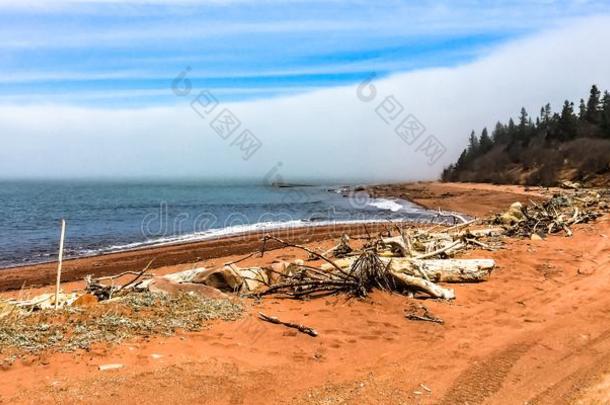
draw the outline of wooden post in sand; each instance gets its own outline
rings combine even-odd
[[[55,309],[57,310],[59,306],[59,302],[58,299],[60,290],[61,274],[62,268],[63,254],[65,234],[65,230],[66,224],[64,218],[61,221],[61,234],[60,239],[59,256],[58,261],[57,278],[56,282],[55,303]]]

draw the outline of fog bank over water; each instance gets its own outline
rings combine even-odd
[[[192,109],[190,103],[202,89],[193,89],[189,95],[176,96],[177,105],[151,108],[91,108],[51,104],[0,105],[0,178],[161,178],[238,179],[251,182],[271,182],[276,181],[341,183],[399,181],[437,178],[444,166],[455,161],[464,146],[471,130],[480,131],[485,125],[492,129],[497,120],[506,121],[509,116],[516,117],[523,105],[534,118],[543,104],[550,101],[554,111],[558,111],[565,98],[575,102],[595,83],[602,89],[610,89],[610,51],[602,45],[610,38],[610,17],[595,17],[576,21],[561,29],[547,32],[502,46],[483,59],[459,67],[420,70],[371,81],[375,89],[357,84],[292,96],[218,105],[215,114],[227,107],[241,123],[240,130],[224,139],[209,126],[213,116],[203,118]],[[425,132],[410,145],[393,131],[395,126],[410,113],[425,126]],[[246,128],[263,144],[247,161],[236,137]],[[421,145],[429,135],[434,135],[446,152],[431,160]],[[392,95],[395,103],[378,105]]]

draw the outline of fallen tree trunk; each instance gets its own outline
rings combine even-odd
[[[400,236],[392,237],[382,238],[383,243],[388,246],[393,254],[397,254],[405,257],[410,255],[410,249],[405,242],[405,237],[398,235]]]
[[[437,282],[462,283],[465,282],[478,282],[487,280],[492,271],[495,266],[494,260],[488,259],[459,259],[437,260],[420,260],[414,259],[392,258],[390,265],[391,271],[419,277],[423,273],[430,281]],[[382,258],[384,263],[388,259]]]
[[[476,229],[475,230],[469,229],[456,233],[455,236],[462,236],[471,235],[475,237],[483,237],[488,236],[486,237],[500,236],[506,233],[504,229],[500,227],[492,227],[494,228]]]
[[[429,259],[425,260],[406,258],[390,258],[380,257],[380,259],[385,265],[389,265],[389,270],[393,272],[418,277],[423,277],[435,282],[463,283],[464,282],[478,282],[487,280],[495,266],[495,261],[491,259]],[[346,269],[350,268],[356,259],[353,258],[337,260],[336,264]],[[327,271],[332,270],[332,267],[323,264],[322,269]]]
[[[390,271],[389,272],[398,286],[408,289],[414,289],[426,293],[434,298],[444,299],[448,300],[455,299],[455,292],[453,289],[445,288],[419,277],[412,276],[401,273]]]

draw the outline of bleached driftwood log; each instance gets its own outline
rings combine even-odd
[[[462,249],[465,246],[464,243],[459,240],[457,240],[452,243],[434,251],[420,255],[415,257],[417,259],[424,259],[433,257],[444,253],[449,255],[453,251]]]
[[[423,279],[423,278],[390,271],[391,274],[397,284],[405,288],[418,290],[426,293],[435,298],[451,300],[449,299],[455,299],[455,290],[448,288],[444,288],[430,281]]]
[[[389,271],[417,277],[422,277],[434,282],[448,282],[452,283],[469,282],[477,282],[487,280],[495,266],[495,261],[491,259],[465,259],[423,260],[407,258],[390,258],[380,257],[380,260],[386,265],[390,263]],[[337,260],[336,264],[342,268],[349,269],[355,260],[355,258],[345,258],[347,259]],[[331,265],[322,265],[322,269],[326,271],[332,270]]]
[[[492,227],[494,228],[477,229],[473,230],[471,229],[461,230],[460,232],[452,234],[455,237],[459,237],[469,235],[476,237],[483,237],[487,236],[489,237],[500,236],[504,234],[505,230],[500,227]]]
[[[493,259],[459,259],[437,260],[423,260],[399,258],[392,258],[390,265],[391,271],[414,276],[419,276],[423,273],[428,280],[435,282],[447,282],[451,283],[478,282],[487,280],[496,264]],[[387,263],[387,259],[383,258],[381,260]]]
[[[399,235],[400,236],[382,238],[383,243],[390,248],[391,252],[398,255],[403,256],[410,256],[410,249],[405,242],[405,238],[403,236]]]

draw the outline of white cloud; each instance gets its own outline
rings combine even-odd
[[[280,172],[287,180],[299,178],[329,178],[337,181],[362,180],[375,181],[435,178],[445,164],[452,162],[460,152],[471,129],[479,130],[516,114],[523,105],[534,115],[549,100],[557,111],[565,98],[575,101],[586,94],[592,82],[605,89],[610,88],[610,51],[600,45],[610,39],[610,18],[588,19],[555,31],[545,33],[504,46],[479,61],[455,68],[431,69],[396,75],[375,83],[379,94],[374,102],[366,103],[357,99],[355,86],[321,90],[301,95],[262,101],[234,103],[227,105],[251,131],[263,141],[263,148],[249,161],[242,161],[238,149],[212,132],[207,122],[194,113],[188,105],[150,109],[92,109],[53,105],[0,107],[0,133],[3,137],[0,152],[0,175],[4,177],[19,176],[138,176],[245,177],[260,179],[279,161],[284,162]],[[428,133],[436,135],[448,149],[442,160],[433,166],[427,165],[425,156],[401,140],[375,113],[374,108],[386,95],[393,95],[405,106],[405,112],[413,113],[426,125]]]

